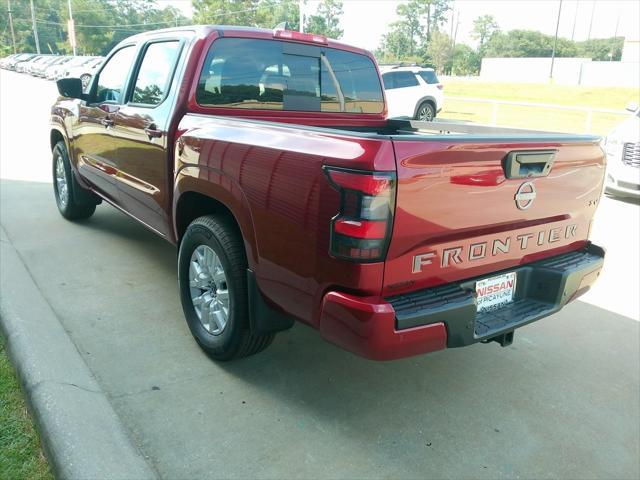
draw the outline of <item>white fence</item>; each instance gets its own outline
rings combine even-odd
[[[509,125],[502,122],[498,122],[501,106],[524,107],[531,109],[538,109],[545,110],[547,114],[551,111],[577,112],[584,115],[583,133],[592,133],[594,115],[602,114],[613,118],[614,122],[620,121],[629,116],[629,112],[624,110],[603,109],[587,107],[569,106],[554,104],[510,101],[458,96],[447,96],[445,99],[445,110],[447,107],[447,102],[454,102],[456,101],[469,103],[486,104],[490,105],[490,113],[488,123],[492,125],[503,124],[503,126],[521,126],[519,125]],[[447,111],[446,116],[450,117],[451,111]]]
[[[640,87],[640,63],[636,61],[593,61],[589,58],[564,58],[560,57],[554,59],[553,82],[557,84],[605,86]],[[486,81],[525,83],[548,83],[550,78],[552,58],[496,58],[484,57],[481,64],[480,78]]]

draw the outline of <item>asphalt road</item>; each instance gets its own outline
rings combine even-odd
[[[640,413],[639,274],[640,206],[604,197],[593,232],[595,241],[608,248],[607,266],[595,290],[554,316],[518,330],[513,346],[480,345],[387,363],[375,363],[355,357],[323,341],[315,331],[300,325],[278,336],[273,345],[262,354],[233,363],[215,364],[202,354],[188,332],[177,297],[176,249],[111,207],[102,205],[88,222],[71,223],[58,216],[51,187],[47,120],[56,89],[51,83],[4,71],[0,72],[0,223],[40,289],[111,401],[137,445],[164,478],[216,477],[221,478],[638,478],[640,474]]]

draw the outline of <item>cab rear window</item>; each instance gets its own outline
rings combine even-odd
[[[213,43],[207,55],[196,92],[196,101],[203,106],[232,108],[295,111],[362,113],[382,113],[384,106],[382,90],[376,69],[371,59],[363,55],[319,46],[260,39],[222,38]]]

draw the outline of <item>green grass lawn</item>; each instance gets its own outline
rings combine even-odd
[[[0,335],[0,479],[12,480],[53,479],[49,467],[40,447],[39,438],[32,420],[29,415],[13,368],[6,354],[4,346],[4,340]]]
[[[541,84],[500,83],[472,80],[449,79],[444,81],[445,105],[440,115],[443,118],[472,121],[479,123],[490,123],[493,117],[493,104],[471,102],[457,99],[454,97],[469,97],[507,101],[541,103],[568,106],[618,110],[623,110],[630,101],[640,103],[640,89],[615,87],[596,87]],[[604,135],[626,118],[626,114],[621,115],[615,114],[594,112],[589,125],[586,112],[538,107],[507,105],[499,105],[496,116],[497,125],[575,133],[592,133]]]

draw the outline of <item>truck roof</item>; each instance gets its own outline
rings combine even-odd
[[[274,33],[278,30],[270,29],[240,26],[218,25],[189,25],[191,26],[174,27],[144,32],[129,37],[121,42],[122,43],[134,40],[142,40],[174,32],[192,32],[198,37],[206,37],[213,33],[223,36],[227,36],[253,38],[274,39]],[[367,50],[344,43],[332,39],[326,38],[326,46],[368,56],[373,58],[371,53]],[[278,38],[279,40],[318,45],[318,43],[311,40],[306,40],[298,38]]]

